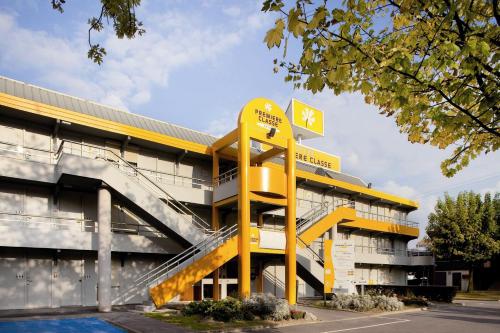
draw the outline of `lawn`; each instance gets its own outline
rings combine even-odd
[[[492,301],[496,301],[500,300],[500,291],[474,291],[470,292],[457,292],[457,293],[454,299],[457,300],[479,300]]]
[[[172,324],[193,330],[199,331],[203,331],[225,329],[250,328],[257,327],[266,327],[275,326],[276,324],[272,322],[263,320],[256,320],[250,321],[238,320],[227,322],[221,322],[207,319],[197,315],[191,316],[184,316],[179,314],[150,312],[145,314],[147,317],[163,321]]]

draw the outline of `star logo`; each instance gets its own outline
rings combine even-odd
[[[305,121],[306,127],[306,128],[310,125],[311,125],[315,122],[314,111],[308,108],[305,108],[302,112],[302,120]]]
[[[272,105],[270,103],[266,103],[264,106],[264,107],[267,112],[271,112],[272,108]]]

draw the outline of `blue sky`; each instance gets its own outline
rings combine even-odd
[[[238,112],[247,101],[258,96],[272,98],[285,109],[292,97],[302,100],[325,111],[325,137],[308,141],[303,143],[342,157],[343,171],[360,177],[378,189],[419,200],[421,210],[411,214],[425,228],[426,217],[434,205],[436,198],[445,191],[455,194],[461,190],[500,191],[500,157],[498,153],[480,157],[451,180],[441,175],[439,164],[449,153],[433,147],[409,143],[405,135],[400,133],[392,118],[386,118],[378,114],[377,109],[364,103],[362,95],[344,94],[337,96],[328,91],[315,95],[299,90],[284,82],[282,73],[274,74],[272,59],[281,56],[281,51],[269,51],[263,42],[265,32],[273,25],[273,17],[260,11],[260,1],[221,1],[217,0],[177,1],[145,0],[137,13],[147,31],[144,36],[134,40],[118,40],[109,28],[91,38],[106,47],[108,54],[103,65],[99,67],[87,59],[87,19],[99,13],[99,0],[80,1],[68,0],[62,15],[51,9],[50,1],[26,0],[14,1],[0,0],[0,75],[48,88],[216,135],[227,133],[235,127]]]

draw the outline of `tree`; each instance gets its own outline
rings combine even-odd
[[[434,210],[429,216],[429,223],[426,229],[430,248],[438,259],[461,260],[468,264],[470,273],[469,290],[473,287],[473,266],[491,258],[495,255],[500,253],[499,220],[498,204],[496,204],[489,193],[485,194],[484,199],[471,191],[458,194],[456,200],[446,193],[443,199],[439,199]],[[499,192],[494,197],[498,198]]]
[[[108,23],[112,22],[116,36],[121,39],[125,37],[131,39],[137,36],[142,36],[145,32],[142,22],[137,19],[135,12],[135,8],[140,6],[141,0],[101,0],[101,9],[98,17],[93,17],[88,20],[89,27],[88,34],[88,41],[89,45],[88,58],[101,65],[106,54],[106,50],[98,43],[92,43],[91,38],[92,31],[101,32],[104,28],[103,19]],[[63,7],[67,0],[51,0],[52,8],[62,13],[65,11]]]
[[[496,151],[500,146],[500,119],[499,100],[500,72],[499,68],[500,18],[498,0],[438,0],[434,1],[412,0],[347,0],[330,3],[325,0],[318,5],[309,0],[299,0],[286,9],[282,0],[265,0],[261,11],[278,13],[278,17],[273,28],[268,31],[264,40],[269,48],[284,48],[282,61],[274,60],[276,73],[281,68],[286,71],[285,81],[293,83],[295,88],[303,88],[315,93],[329,87],[337,95],[343,92],[362,92],[367,103],[376,105],[385,116],[393,116],[402,133],[406,133],[411,143],[428,143],[441,149],[455,145],[452,155],[440,164],[444,175],[451,177],[480,154]],[[300,58],[288,60],[290,52],[286,49],[298,43],[288,43],[291,36],[301,45]]]

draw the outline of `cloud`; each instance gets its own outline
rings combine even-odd
[[[117,38],[110,27],[105,28],[105,32],[94,35],[95,40],[105,47],[108,53],[102,66],[98,66],[90,62],[86,57],[87,49],[86,32],[88,28],[84,23],[76,27],[75,31],[67,31],[61,36],[45,31],[25,27],[22,23],[22,17],[11,13],[0,12],[0,35],[10,37],[0,39],[0,69],[21,70],[29,71],[35,82],[47,87],[123,109],[134,109],[150,101],[153,89],[157,87],[164,89],[168,88],[172,74],[186,68],[202,64],[209,65],[230,49],[241,43],[243,36],[253,31],[255,25],[227,24],[217,21],[209,21],[186,10],[169,9],[157,12],[146,4],[139,8],[141,17],[147,27],[147,33],[141,37],[130,40]],[[232,14],[236,15],[236,9],[228,10]]]
[[[237,114],[233,113],[226,112],[221,116],[209,122],[208,127],[203,131],[217,137],[221,137],[225,135],[231,131],[236,128],[237,122]]]
[[[222,9],[223,13],[231,17],[239,17],[241,13],[241,8],[237,6],[228,6],[230,7],[225,7]]]

